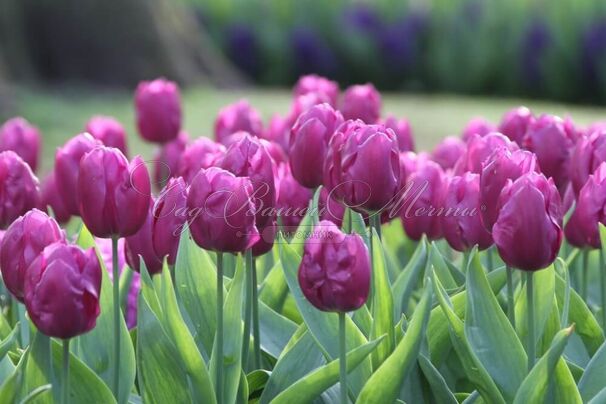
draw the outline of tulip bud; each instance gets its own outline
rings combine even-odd
[[[569,180],[569,165],[574,141],[570,131],[566,130],[564,122],[561,118],[550,115],[543,115],[534,122],[530,124],[523,143],[525,148],[535,153],[542,171],[547,177],[552,177],[558,189],[564,190],[565,187]]]
[[[278,165],[278,171],[279,191],[276,205],[284,227],[297,227],[305,215],[310,201],[313,195],[309,189],[302,186],[295,180],[291,173],[289,163],[282,163]]]
[[[61,224],[67,223],[70,219],[71,216],[66,207],[57,189],[55,175],[54,171],[51,171],[42,183],[40,194],[40,210],[47,212],[49,206],[52,210],[52,216]]]
[[[498,202],[500,193],[507,184],[509,180],[513,181],[525,174],[531,172],[540,172],[538,163],[536,157],[533,153],[527,151],[517,150],[512,152],[505,147],[496,149],[492,155],[486,161],[480,176],[480,198],[481,204],[484,208],[482,211],[482,220],[485,227],[490,232],[498,216]]]
[[[100,311],[99,300],[102,276],[100,264],[93,248],[85,251],[74,245],[68,245],[61,242],[48,245],[29,267],[25,279],[25,302],[29,316],[40,332],[48,336],[64,339],[68,339],[86,333],[94,328]]]
[[[444,170],[453,169],[457,161],[465,154],[467,147],[465,142],[457,137],[452,136],[448,136],[441,141],[434,149],[431,156],[432,160],[439,164]]]
[[[454,171],[455,175],[461,175],[466,172],[481,173],[483,165],[489,156],[498,148],[506,148],[511,151],[518,150],[518,145],[510,140],[502,134],[494,132],[482,137],[476,134],[468,141],[466,152],[455,165]]]
[[[0,268],[2,272],[2,278],[8,290],[20,301],[24,302],[24,282],[26,272],[29,266],[46,247],[55,242],[65,242],[65,236],[56,221],[37,209],[32,209],[12,223],[5,233],[0,248]]]
[[[583,248],[588,247],[596,249],[601,247],[598,223],[606,224],[606,162],[602,162],[598,168],[588,179],[579,194],[574,211],[565,227],[565,234],[569,243],[579,248]]]
[[[477,245],[481,251],[491,246],[493,242],[491,235],[484,227],[481,220],[480,189],[480,175],[471,173],[466,173],[462,176],[457,176],[450,179],[444,200],[445,213],[441,216],[443,233],[447,241],[452,248],[458,251],[466,251]]]
[[[154,183],[161,188],[169,179],[179,175],[180,163],[184,152],[189,142],[189,137],[187,133],[182,130],[175,139],[162,145],[157,151],[154,157]]]
[[[470,141],[477,134],[479,137],[483,137],[492,132],[494,132],[497,130],[495,125],[484,118],[480,117],[475,117],[470,120],[467,124],[463,130],[462,135],[462,139],[466,142]]]
[[[498,128],[498,131],[506,136],[511,140],[519,144],[522,144],[525,135],[529,126],[535,122],[535,118],[531,111],[527,107],[521,106],[510,110],[504,114]]]
[[[223,145],[205,137],[202,137],[197,139],[187,147],[180,157],[178,175],[182,177],[187,183],[191,183],[196,175],[200,172],[200,169],[205,169],[215,165],[222,159],[225,152],[225,148]]]
[[[278,228],[277,221],[272,218],[272,220],[266,224],[264,228],[259,229],[259,239],[251,248],[253,257],[257,257],[262,255],[272,250],[274,244],[275,238]]]
[[[188,221],[193,239],[201,247],[208,250],[237,253],[242,252],[249,248],[259,240],[259,235],[255,222],[255,205],[253,199],[253,186],[249,177],[237,177],[228,171],[215,167],[200,171],[191,184],[187,200],[187,207],[192,214],[188,214]]]
[[[575,194],[578,195],[589,177],[598,167],[602,162],[606,161],[606,129],[594,132],[588,136],[579,140],[573,150],[570,163],[570,177]]]
[[[288,163],[288,157],[286,153],[282,147],[276,142],[260,138],[259,141],[265,148],[275,164]],[[240,132],[243,133],[245,132]]]
[[[560,195],[552,179],[547,180],[543,174],[530,172],[517,179],[502,191],[499,202],[500,208],[497,220],[492,230],[493,238],[503,261],[511,267],[527,271],[534,271],[542,269],[550,265],[555,259],[560,248],[562,239],[562,231],[561,227],[562,219]]]
[[[22,160],[22,158],[12,151],[0,152],[0,228],[5,228],[21,215],[29,210],[38,206],[39,202],[39,184],[29,165]]]
[[[400,152],[410,151],[414,151],[414,142],[411,129],[410,124],[407,119],[398,119],[392,116],[388,116],[383,122],[384,126],[393,130],[397,138]]]
[[[63,147],[57,149],[55,160],[55,177],[57,190],[64,203],[67,212],[71,215],[79,216],[79,202],[77,185],[79,172],[79,164],[82,157],[89,152],[101,144],[100,140],[94,139],[89,133],[82,133],[68,140]]]
[[[152,229],[153,245],[157,256],[162,258],[168,256],[167,260],[170,265],[174,264],[177,256],[178,246],[180,238],[187,216],[187,185],[181,177],[177,177],[169,180],[166,186],[156,200],[153,210],[152,221]]]
[[[124,155],[117,149],[100,146],[85,155],[80,162],[78,181],[78,190],[80,205],[80,213],[83,221],[92,234],[98,237],[107,238],[115,236],[125,237],[135,234],[144,223],[148,214],[151,189],[148,171],[141,158],[137,155],[130,164]]]
[[[153,206],[154,202],[152,198],[150,201],[145,220],[136,233],[125,237],[124,256],[130,268],[137,272],[140,272],[140,257],[142,257],[149,274],[153,275],[161,272],[163,265],[163,258],[157,254],[154,248],[153,237]]]
[[[353,85],[346,89],[343,98],[341,106],[341,112],[346,120],[352,120],[359,119],[368,124],[372,124],[377,123],[380,117],[382,103],[380,94],[371,83],[363,85]]]
[[[285,153],[289,153],[289,146],[290,130],[293,123],[289,119],[281,116],[275,113],[271,118],[267,128],[263,135],[263,138],[271,142],[274,142],[280,146]]]
[[[181,128],[181,122],[182,118],[180,94],[177,83],[160,78],[149,82],[140,82],[135,93],[135,107],[137,126],[139,133],[145,141],[159,143],[165,143],[175,139],[178,135]]]
[[[369,293],[371,270],[368,250],[361,237],[356,234],[345,235],[331,221],[321,221],[316,226],[313,233],[305,242],[303,255],[298,274],[298,278],[301,289],[306,298],[319,310],[333,312],[348,312],[358,309],[366,302]]]
[[[329,104],[334,108],[336,106],[337,100],[339,93],[339,87],[337,83],[326,78],[313,74],[309,75],[301,76],[294,87],[294,96],[296,97],[312,93],[317,93],[329,99]]]
[[[94,116],[87,122],[85,130],[106,146],[119,149],[123,154],[127,155],[126,132],[121,123],[112,117],[104,116]]]
[[[37,169],[41,145],[41,140],[39,131],[36,127],[31,125],[28,121],[20,117],[15,117],[5,122],[0,129],[0,151],[13,151],[21,157],[31,168],[34,173]]]
[[[215,121],[214,129],[216,141],[225,145],[230,145],[229,137],[235,133],[242,131],[247,132],[256,137],[260,136],[263,131],[263,126],[261,118],[258,112],[245,100],[240,100],[238,102],[228,105],[221,109]]]
[[[322,172],[321,168],[326,158],[326,150],[330,139],[338,127],[343,123],[343,119],[342,115],[327,104],[320,104],[311,108],[300,116],[291,131],[290,142],[290,166],[294,177],[299,183],[308,188],[315,188],[322,184]]]

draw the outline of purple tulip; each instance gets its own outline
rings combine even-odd
[[[174,265],[177,255],[179,240],[185,224],[187,216],[187,185],[181,177],[177,177],[169,180],[169,181],[156,200],[153,210],[152,221],[152,230],[153,244],[156,255],[162,258],[168,256],[167,260],[170,265]]]
[[[101,145],[100,141],[93,138],[89,133],[82,133],[68,140],[63,147],[57,149],[55,160],[55,178],[57,190],[64,203],[65,208],[70,215],[80,216],[79,208],[78,187],[79,164],[82,157],[95,148]]]
[[[77,246],[57,242],[46,247],[29,267],[25,279],[25,302],[29,316],[38,329],[44,334],[55,338],[68,339],[86,333],[95,327],[97,318],[100,313],[99,300],[102,276],[100,264],[93,248],[85,251]]]
[[[162,187],[169,179],[179,175],[180,162],[189,142],[189,137],[187,133],[182,130],[177,137],[173,140],[164,144],[157,150],[153,160],[154,166],[154,182],[158,187]]]
[[[339,95],[339,85],[335,82],[323,77],[313,74],[300,77],[296,84],[295,84],[293,92],[295,97],[312,93],[317,93],[329,99],[329,104],[334,108],[336,107],[338,95]]]
[[[529,125],[523,144],[525,148],[535,153],[542,171],[547,177],[551,177],[558,188],[563,191],[569,180],[569,164],[575,139],[569,130],[567,130],[564,122],[561,118],[550,115],[541,115],[536,121]]]
[[[432,160],[439,164],[444,170],[454,169],[456,163],[466,151],[467,147],[466,143],[458,137],[448,136],[441,141],[434,149],[431,156]]]
[[[135,93],[135,107],[137,126],[139,133],[145,141],[159,143],[166,143],[175,139],[179,134],[181,127],[182,116],[180,94],[178,86],[175,82],[169,81],[163,78],[161,78],[148,82],[140,82]]]
[[[275,164],[288,163],[288,156],[282,147],[276,142],[260,138],[259,141],[265,148],[269,154]]]
[[[199,173],[200,169],[205,169],[215,165],[220,161],[225,153],[225,147],[221,144],[215,142],[208,138],[202,137],[197,139],[189,145],[181,155],[179,165],[178,175],[184,178],[187,183],[191,183],[195,177]]]
[[[242,131],[247,132],[253,136],[257,137],[262,135],[263,131],[263,126],[261,118],[258,112],[245,100],[240,100],[221,109],[215,121],[214,128],[215,137],[216,141],[227,146],[232,142],[229,139],[231,135]]]
[[[15,117],[5,122],[0,129],[0,151],[13,151],[21,157],[31,168],[34,172],[37,170],[41,146],[41,137],[38,129],[23,118],[19,117]]]
[[[480,175],[480,200],[483,207],[481,215],[485,228],[490,232],[498,216],[498,202],[500,193],[507,184],[509,180],[513,181],[525,174],[533,171],[540,172],[536,156],[530,152],[521,150],[511,151],[504,147],[495,150],[493,154],[486,160],[484,167]]]
[[[598,223],[606,224],[606,162],[602,162],[594,173],[590,175],[584,186],[582,187],[578,197],[574,211],[569,220],[565,228],[565,234],[569,243],[579,248],[583,248],[588,247],[596,249],[601,247]]]
[[[67,223],[71,217],[58,190],[57,189],[55,175],[54,171],[51,171],[43,181],[41,186],[40,195],[40,210],[47,212],[49,206],[52,210],[52,214],[59,224],[63,224]]]
[[[476,244],[481,251],[491,246],[493,242],[491,235],[483,226],[480,214],[481,213],[480,196],[480,175],[471,173],[466,173],[462,176],[457,176],[450,179],[444,200],[444,207],[446,211],[442,217],[442,227],[444,235],[447,241],[452,248],[458,251],[465,251],[470,249]]]
[[[341,112],[346,120],[352,120],[359,119],[368,124],[373,124],[378,122],[380,115],[382,106],[381,95],[371,83],[363,85],[353,85],[346,89],[341,105]]]
[[[462,138],[465,142],[469,142],[476,135],[482,137],[488,134],[497,130],[496,125],[481,117],[475,117],[470,120],[466,125],[461,134]]]
[[[529,126],[533,124],[535,120],[533,113],[527,107],[521,106],[512,109],[505,113],[498,127],[498,131],[506,136],[511,140],[521,145],[525,135]]]
[[[291,174],[289,163],[280,163],[277,168],[278,176],[279,192],[276,206],[284,226],[289,227],[297,227],[305,215],[310,201],[313,196],[311,190],[299,184]]]
[[[253,257],[257,257],[267,253],[273,248],[274,243],[278,228],[277,220],[273,219],[264,226],[265,227],[259,229],[259,239],[251,248],[252,253]]]
[[[299,284],[304,295],[317,309],[330,312],[348,312],[360,308],[367,300],[370,287],[371,268],[368,250],[361,237],[355,234],[346,235],[337,228],[335,224],[329,221],[322,221],[317,224],[311,237],[306,240],[302,259],[298,273]]]
[[[13,151],[0,152],[0,228],[5,228],[21,215],[39,205],[39,185],[38,180],[27,163]]]
[[[112,117],[104,116],[94,116],[87,122],[85,130],[105,145],[105,146],[118,148],[123,154],[128,155],[126,140],[126,132],[121,123]]]
[[[47,246],[55,242],[65,242],[65,236],[56,221],[38,209],[33,209],[14,221],[4,234],[0,249],[0,268],[2,272],[2,278],[8,290],[20,301],[24,302],[24,283],[26,272],[29,266]]]
[[[144,223],[148,214],[151,191],[150,178],[146,167],[140,157],[136,156],[130,164],[124,155],[117,149],[100,146],[85,155],[80,162],[78,181],[78,190],[80,205],[80,213],[84,223],[93,235],[103,238],[107,238],[116,236],[125,237],[135,234]]]
[[[542,269],[550,265],[555,259],[560,248],[563,234],[561,227],[562,223],[561,200],[557,189],[552,179],[548,179],[542,174],[530,172],[517,179],[505,188],[501,194],[499,203],[500,207],[498,217],[492,231],[493,237],[501,257],[506,264],[513,268],[528,271],[534,271]]]
[[[336,111],[328,104],[321,104],[312,107],[306,112],[301,115],[291,130],[290,143],[290,165],[293,177],[302,185],[308,188],[315,188],[322,184],[322,178],[323,174],[321,168],[325,160],[329,141],[336,130],[343,122],[343,118],[340,112]]]
[[[259,240],[259,233],[255,223],[255,206],[253,198],[253,186],[249,177],[237,177],[230,172],[216,167],[212,167],[201,171],[191,184],[187,200],[187,206],[189,210],[188,221],[193,239],[201,247],[208,250],[223,252],[242,252],[251,247]]]
[[[410,151],[414,151],[414,142],[410,125],[407,119],[398,119],[392,116],[388,116],[383,123],[384,126],[393,130],[397,138],[400,152]]]
[[[344,219],[345,211],[346,207],[340,202],[334,198],[333,194],[328,191],[324,186],[321,190],[318,204],[318,208],[320,216],[320,220],[325,221],[330,221],[334,223],[338,228],[342,227],[343,217]]]
[[[512,152],[519,149],[518,145],[499,133],[494,132],[484,136],[473,135],[467,144],[467,148],[466,152],[455,165],[454,171],[455,175],[461,175],[466,172],[481,173],[485,162],[496,149],[501,148],[506,148]]]
[[[575,194],[578,195],[591,174],[600,166],[602,162],[606,161],[606,127],[604,130],[596,131],[586,137],[580,139],[574,147],[570,162],[570,177]]]
[[[144,223],[137,232],[126,237],[125,238],[124,253],[125,259],[131,269],[140,273],[140,257],[142,257],[149,274],[153,275],[161,272],[163,264],[163,257],[158,255],[154,249],[153,234],[153,207],[154,201],[149,199],[149,205]]]

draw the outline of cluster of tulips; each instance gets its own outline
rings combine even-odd
[[[496,269],[496,250],[507,271],[507,315],[515,326],[515,270],[524,271],[527,297],[527,354],[529,370],[534,368],[536,357],[533,274],[551,265],[559,255],[564,233],[570,245],[583,249],[585,268],[578,271],[575,287],[587,298],[587,250],[601,248],[599,223],[606,223],[606,125],[597,123],[583,130],[569,120],[550,115],[535,116],[528,108],[520,107],[507,112],[497,126],[479,117],[470,121],[459,137],[446,137],[431,153],[415,152],[410,126],[406,120],[381,116],[381,96],[371,84],[351,86],[341,94],[337,83],[318,76],[304,76],[296,83],[292,105],[287,116],[274,116],[266,127],[257,111],[244,100],[227,106],[219,112],[214,125],[215,140],[203,136],[192,141],[181,128],[182,114],[178,85],[163,79],[140,83],[135,92],[136,123],[140,137],[159,146],[150,165],[137,155],[129,161],[125,129],[114,118],[99,116],[88,121],[84,132],[72,138],[56,151],[54,168],[40,186],[36,177],[41,138],[37,129],[20,117],[7,121],[0,130],[0,224],[5,230],[0,247],[0,266],[3,282],[16,301],[25,305],[29,318],[40,333],[63,340],[64,374],[62,400],[69,401],[69,340],[94,329],[99,312],[104,267],[113,280],[113,377],[111,389],[119,401],[123,307],[129,328],[136,327],[141,278],[170,271],[173,278],[183,234],[188,234],[201,249],[216,253],[216,332],[211,351],[225,366],[214,364],[214,395],[208,402],[234,402],[236,393],[224,386],[224,368],[229,362],[224,351],[224,281],[235,254],[244,257],[246,268],[242,361],[246,361],[252,343],[253,369],[263,369],[263,343],[260,333],[257,259],[270,254],[275,243],[303,243],[298,263],[298,287],[309,303],[322,311],[339,313],[339,386],[348,386],[347,313],[363,308],[375,298],[371,289],[384,277],[376,268],[383,228],[393,221],[401,221],[406,236],[412,241],[443,240],[462,257],[463,274],[472,263],[473,251],[483,251],[489,270]],[[97,248],[82,249],[61,227],[77,216],[96,239]],[[606,327],[606,272],[600,267],[603,288],[601,309]],[[372,402],[373,388],[358,389],[358,402]],[[30,332],[25,314],[19,310],[22,334]],[[389,361],[379,353],[377,376],[387,377],[380,365]],[[348,402],[348,388],[340,388],[340,401]],[[397,345],[394,335],[377,347]],[[395,401],[399,389],[389,389],[388,398]],[[573,212],[564,227],[564,213]],[[301,228],[306,237],[297,241]]]

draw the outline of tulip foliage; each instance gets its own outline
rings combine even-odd
[[[335,82],[309,75],[297,83],[291,113],[266,128],[252,105],[242,101],[222,109],[215,125],[215,141],[203,137],[193,141],[180,129],[181,109],[177,86],[162,79],[140,85],[136,94],[137,122],[142,136],[160,145],[151,176],[141,157],[126,158],[125,130],[110,117],[95,117],[86,125],[89,132],[77,135],[57,151],[55,168],[40,188],[32,163],[12,139],[0,156],[0,167],[6,167],[0,193],[0,215],[5,229],[0,247],[2,294],[0,318],[0,402],[147,403],[482,403],[601,403],[606,398],[606,269],[602,255],[606,249],[606,158],[599,153],[601,129],[583,130],[551,114],[537,118],[523,106],[507,112],[499,125],[474,118],[458,138],[446,138],[432,153],[414,152],[410,127],[404,119],[382,118],[380,94],[370,85],[351,87],[339,103],[339,89]],[[25,120],[17,120],[18,132],[34,131]]]

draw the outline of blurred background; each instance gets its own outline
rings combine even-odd
[[[214,117],[221,106],[244,96],[266,116],[285,112],[289,105],[290,87],[301,74],[317,73],[338,81],[342,88],[353,83],[373,82],[384,94],[385,111],[410,119],[420,149],[430,147],[443,136],[458,133],[468,119],[481,114],[494,121],[509,107],[523,103],[539,112],[570,114],[581,124],[606,117],[601,106],[606,104],[606,2],[602,0],[380,0],[371,1],[313,0],[0,0],[0,120],[20,113],[40,128],[45,137],[45,150],[52,155],[53,149],[82,128],[89,116],[96,113],[115,115],[129,128],[135,143],[131,94],[138,81],[163,76],[178,82],[184,90],[185,126],[195,136],[210,134]]]

